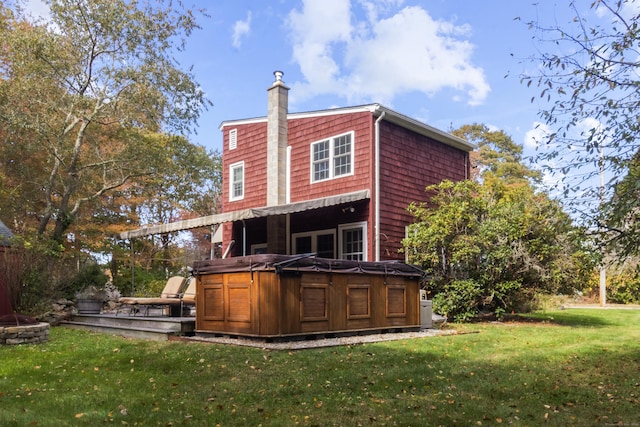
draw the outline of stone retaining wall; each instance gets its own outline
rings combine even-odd
[[[49,323],[40,322],[42,323],[28,325],[14,326],[0,326],[0,345],[32,344],[40,343],[48,341],[50,327]]]

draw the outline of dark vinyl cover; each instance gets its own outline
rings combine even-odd
[[[262,254],[258,255],[235,257],[194,262],[193,273],[197,275],[202,274],[237,272],[268,271],[273,271],[278,274],[309,272],[321,272],[383,275],[422,278],[425,272],[418,267],[397,261],[366,262],[324,258],[318,257],[314,254],[294,255]]]

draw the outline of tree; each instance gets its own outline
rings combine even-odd
[[[600,206],[609,202],[610,191],[603,194],[598,186],[598,174],[606,171],[609,184],[616,184],[626,175],[640,148],[638,133],[640,129],[637,113],[640,109],[640,62],[637,57],[640,46],[640,15],[632,0],[599,0],[591,3],[590,11],[580,10],[581,2],[570,1],[573,18],[571,22],[549,25],[536,21],[528,23],[536,33],[541,53],[531,60],[541,64],[539,75],[523,75],[523,83],[539,88],[539,98],[551,105],[540,113],[549,130],[539,142],[544,151],[539,154],[539,162],[546,162],[550,169],[560,172],[565,194],[578,201],[580,206],[574,206],[585,222],[601,230],[608,228],[606,238],[611,238],[622,229],[614,219],[613,223],[598,215]],[[617,191],[615,202],[628,206],[638,204],[633,192]],[[634,233],[635,247],[640,247],[640,234]]]
[[[413,203],[408,208],[415,218],[404,242],[410,261],[419,264],[431,277],[427,289],[434,294],[434,308],[456,320],[467,320],[485,311],[500,315],[506,311],[523,309],[532,302],[537,292],[573,292],[584,288],[592,271],[593,261],[590,253],[585,246],[583,230],[573,226],[571,218],[563,211],[561,205],[536,189],[535,184],[539,182],[539,172],[523,164],[522,148],[502,131],[491,131],[484,125],[474,124],[452,131],[457,135],[473,142],[480,148],[473,153],[474,179],[455,183],[447,181],[428,187],[426,191],[432,195],[428,203]]]
[[[452,131],[452,134],[475,144],[478,148],[471,153],[471,179],[479,181],[485,173],[489,172],[498,177],[507,181],[529,180],[534,183],[538,183],[541,179],[541,172],[523,164],[523,147],[515,143],[510,136],[500,130],[491,131],[486,125],[474,123],[470,125],[464,125]]]
[[[158,143],[163,147],[164,154],[153,167],[159,169],[146,178],[143,186],[128,187],[127,198],[138,202],[129,204],[129,208],[140,224],[162,224],[211,214],[218,211],[222,192],[222,180],[221,157],[217,152],[207,153],[203,147],[197,147],[180,137],[162,137],[163,141]],[[183,248],[177,248],[175,243],[179,233],[159,235],[146,258],[150,260],[159,254],[162,267],[168,268],[172,260],[179,257],[172,253],[181,252]],[[195,234],[191,233],[192,240],[197,240]],[[179,266],[185,266],[182,259]]]
[[[535,193],[530,185],[508,185],[503,181],[489,175],[482,184],[472,181],[446,182],[426,188],[428,192],[434,192],[428,204],[412,204],[409,209],[416,219],[410,226],[404,243],[410,261],[419,264],[431,277],[427,289],[434,294],[434,308],[455,320],[467,320],[485,312],[500,315],[506,311],[530,308],[536,292],[569,292],[582,288],[591,270],[587,251],[581,245],[580,232],[572,227],[570,218],[561,209],[560,205],[542,194]]]
[[[15,175],[26,177],[19,185],[29,186],[30,196],[37,196],[37,202],[30,204],[28,215],[38,218],[37,233],[61,241],[84,207],[133,182],[151,175],[158,170],[162,147],[152,135],[160,131],[189,132],[208,102],[191,74],[180,69],[172,53],[183,47],[186,37],[197,27],[194,11],[174,9],[171,1],[141,2],[118,0],[53,0],[48,2],[51,12],[51,21],[48,26],[31,24],[6,10],[2,11],[1,39],[0,120],[4,133],[4,163]],[[33,162],[33,168],[19,164],[23,158]]]

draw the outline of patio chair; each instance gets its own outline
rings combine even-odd
[[[182,316],[184,312],[184,308],[194,306],[196,305],[196,277],[192,276],[187,279],[187,287],[184,292],[180,297],[180,316]]]
[[[156,306],[169,306],[173,304],[181,305],[182,290],[185,284],[186,280],[183,276],[174,276],[169,278],[164,288],[159,297],[122,297],[118,300],[121,304],[116,312],[116,316],[118,315],[121,307],[126,306],[130,306],[130,313],[136,314],[140,310],[140,306],[145,308],[145,315],[148,315],[149,308]]]

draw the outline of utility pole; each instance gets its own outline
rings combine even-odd
[[[599,293],[600,299],[600,306],[603,307],[606,305],[606,271],[604,259],[604,253],[603,258],[601,262],[600,269]],[[600,180],[600,205],[601,211],[604,204],[605,190],[604,167],[604,152],[601,144],[599,147],[599,152],[600,156],[599,160]]]

